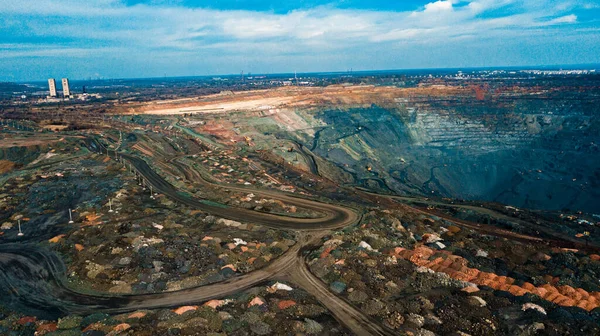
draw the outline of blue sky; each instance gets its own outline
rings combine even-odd
[[[18,81],[41,80],[50,77],[103,78],[146,77],[224,74],[244,72],[261,73],[388,69],[546,65],[600,63],[600,0],[439,0],[419,1],[349,0],[329,1],[307,0],[295,1],[227,0],[0,0],[0,81]]]

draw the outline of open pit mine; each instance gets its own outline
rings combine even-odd
[[[468,80],[458,74],[379,74],[302,78],[302,86],[277,78],[223,82],[199,78],[196,82],[152,80],[96,84],[104,90],[86,101],[47,102],[2,98],[0,114],[0,335],[600,335],[600,78],[595,74],[548,76],[501,72],[474,72]]]

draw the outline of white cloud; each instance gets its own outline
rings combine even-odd
[[[47,57],[68,55],[74,57],[108,57],[115,58],[135,56],[145,59],[165,57],[201,57],[212,55],[243,57],[291,59],[313,54],[323,59],[342,55],[350,59],[355,51],[392,50],[399,48],[434,48],[451,44],[491,39],[508,40],[512,38],[533,39],[537,36],[577,34],[578,18],[571,10],[584,8],[585,3],[575,2],[558,6],[551,0],[539,0],[532,2],[521,0],[446,0],[432,1],[416,11],[395,12],[343,9],[327,6],[293,11],[285,14],[238,10],[216,10],[169,5],[164,0],[155,5],[126,6],[119,0],[38,0],[34,1],[4,0],[0,10],[0,28],[16,40],[22,36],[24,40],[55,41],[29,45],[25,48],[3,48],[3,58],[38,54]]]
[[[210,10],[161,5],[157,6],[139,5],[127,7],[118,0],[92,0],[85,3],[72,0],[39,0],[34,3],[17,0],[5,0],[6,4],[0,10],[0,22],[17,18],[23,22],[28,34],[40,37],[63,37],[79,39],[101,40],[107,43],[140,45],[146,48],[180,47],[185,49],[203,46],[225,40],[251,40],[262,41],[276,39],[301,43],[315,40],[334,41],[347,40],[368,42],[418,39],[432,32],[440,39],[456,36],[458,32],[464,31],[470,35],[484,35],[490,29],[509,28],[544,26],[551,24],[578,22],[575,14],[568,14],[558,17],[560,13],[549,12],[551,6],[539,11],[522,14],[510,14],[486,19],[478,18],[481,13],[514,3],[514,0],[483,0],[469,1],[463,6],[459,0],[440,0],[426,4],[422,10],[414,12],[376,12],[356,10],[342,10],[331,7],[322,7],[279,14],[266,12]],[[546,17],[557,17],[549,21]],[[48,21],[48,16],[56,19]]]
[[[548,22],[551,24],[571,23],[573,23],[577,22],[577,16],[573,14],[569,15],[568,15],[556,18]]]
[[[440,0],[438,1],[426,4],[425,7],[424,12],[432,12],[451,11],[453,8],[453,3],[452,1],[444,0]]]

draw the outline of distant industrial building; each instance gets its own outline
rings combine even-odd
[[[49,91],[50,92],[49,96],[52,97],[57,97],[56,83],[55,79],[51,78],[52,79],[48,79]]]
[[[63,94],[65,98],[70,97],[71,95],[69,84],[69,82],[68,78],[63,78],[62,80]]]

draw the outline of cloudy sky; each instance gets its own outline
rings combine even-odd
[[[228,0],[0,0],[0,81],[42,80],[49,77],[94,78],[115,78],[226,74],[244,72],[261,73],[389,69],[543,65],[600,63],[600,0],[442,0],[438,1],[400,0],[304,0],[298,1]]]

